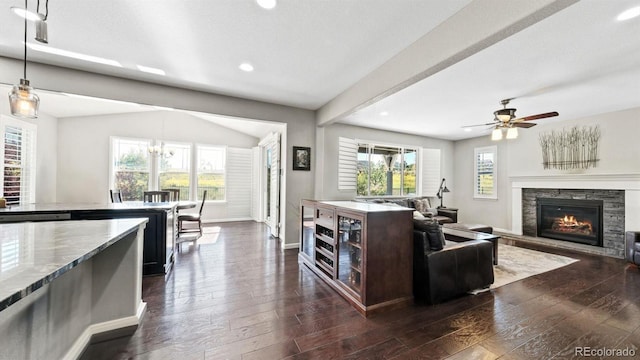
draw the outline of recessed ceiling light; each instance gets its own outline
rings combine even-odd
[[[277,0],[256,0],[259,6],[260,6],[265,9],[274,9],[277,4]]]
[[[14,7],[9,8],[16,14],[21,17],[31,21],[35,21],[42,20],[42,18],[37,14],[31,11],[23,9],[24,8]]]
[[[164,76],[165,75],[165,71],[161,69],[143,66],[141,65],[136,65],[136,66],[140,71],[150,73]]]
[[[33,50],[52,54],[62,56],[103,64],[118,67],[123,67],[120,63],[114,60],[93,56],[74,52],[55,48],[53,47],[35,44],[27,43],[28,47]]]
[[[470,132],[473,130],[470,128],[464,128],[464,131],[466,132]]]
[[[640,16],[640,5],[636,7],[632,8],[625,11],[618,15],[617,18],[618,21],[622,21],[627,20]]]
[[[389,112],[385,111],[381,112],[380,111],[380,116],[388,116],[389,114]]]
[[[246,72],[252,72],[254,69],[253,65],[252,65],[249,63],[242,63],[241,65],[240,63],[239,69]]]

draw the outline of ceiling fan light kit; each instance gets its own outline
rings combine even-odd
[[[502,140],[502,129],[498,128],[496,128],[492,131],[491,140],[493,141],[497,141]]]
[[[552,112],[517,118],[515,114],[516,110],[515,108],[507,108],[507,104],[515,98],[508,98],[510,99],[505,99],[500,102],[503,107],[504,108],[494,111],[494,118],[492,123],[481,124],[465,126],[462,128],[467,128],[479,126],[486,126],[490,125],[493,129],[491,136],[491,141],[498,141],[503,139],[503,131],[506,130],[506,139],[516,139],[518,136],[518,128],[529,128],[537,125],[526,121],[536,120],[560,115],[556,112]]]

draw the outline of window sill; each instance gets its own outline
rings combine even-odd
[[[498,197],[496,196],[473,196],[473,199],[476,200],[498,200]]]

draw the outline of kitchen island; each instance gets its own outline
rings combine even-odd
[[[42,204],[29,204],[7,208],[0,208],[0,223],[8,223],[28,221],[94,220],[99,219],[138,218],[144,217],[148,219],[148,223],[144,231],[143,275],[168,275],[174,262],[174,255],[177,234],[176,211],[178,202],[155,203],[144,203],[140,201],[133,202],[96,204],[92,203],[64,203]]]
[[[146,305],[142,300],[142,262],[143,230],[148,220],[143,218],[85,221],[33,222],[0,224],[0,359],[73,359],[79,357],[93,336],[100,336],[101,340],[126,335],[135,331],[145,310]]]

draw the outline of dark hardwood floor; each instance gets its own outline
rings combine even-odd
[[[633,349],[640,358],[640,271],[618,259],[583,254],[561,249],[537,249],[572,257],[581,260],[568,266],[476,295],[465,296],[436,306],[417,305],[381,314],[365,319],[316,276],[297,262],[297,250],[281,250],[264,225],[251,222],[238,222],[207,226],[199,248],[184,244],[172,274],[166,281],[163,277],[145,277],[143,283],[143,299],[149,304],[143,322],[134,335],[89,347],[83,359],[368,359],[558,359],[581,358],[575,354],[576,347]]]

